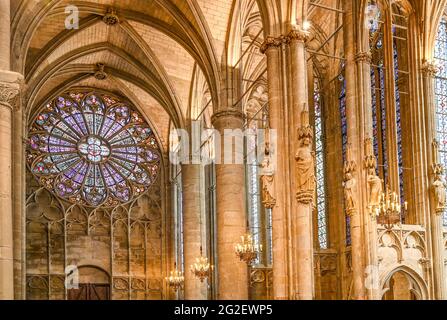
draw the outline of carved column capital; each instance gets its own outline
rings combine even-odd
[[[370,52],[360,52],[355,55],[355,61],[358,62],[362,62],[366,63],[371,64],[372,58],[372,56]]]
[[[212,123],[214,124],[219,121],[223,119],[233,119],[237,121],[243,122],[245,116],[244,115],[241,111],[234,109],[224,109],[219,111],[218,111],[212,115],[211,120]]]
[[[19,100],[20,102],[20,91],[19,87],[15,86],[12,85],[8,83],[4,83],[0,82],[0,105],[2,105],[11,108],[11,110],[14,110],[20,107]]]
[[[284,41],[284,37],[282,36],[279,37],[267,36],[263,43],[262,43],[260,47],[260,51],[261,53],[265,53],[268,49],[273,48],[278,48]]]
[[[433,77],[435,77],[439,69],[434,63],[427,61],[425,61],[422,66],[421,68],[421,72],[422,72],[424,76]]]
[[[299,28],[294,28],[287,34],[286,39],[286,41],[289,43],[293,41],[304,42],[302,43],[306,42],[309,38],[309,32],[301,29]]]

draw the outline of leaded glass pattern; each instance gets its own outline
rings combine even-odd
[[[43,186],[61,198],[70,202],[95,207],[102,206],[109,207],[128,202],[148,189],[156,181],[160,167],[160,151],[153,132],[139,112],[130,104],[113,95],[94,92],[68,92],[57,97],[45,106],[33,121],[29,134],[27,153],[27,162],[31,172]]]
[[[394,64],[395,86],[395,94],[396,116],[397,142],[398,160],[399,179],[399,183],[401,203],[404,203],[404,172],[402,148],[402,136],[401,113],[401,109],[399,85],[398,55],[397,47],[395,41],[393,44],[393,58]],[[401,218],[404,219],[404,217]]]
[[[437,138],[439,142],[439,147],[440,161],[447,169],[447,22],[444,18],[440,24],[438,31],[436,40],[434,57],[438,68],[438,72],[435,78],[435,98],[436,108]],[[447,211],[445,211],[443,217],[444,226],[447,226]]]
[[[261,229],[261,222],[260,201],[261,197],[259,175],[259,164],[256,157],[257,151],[257,147],[256,124],[253,122],[251,126],[248,130],[249,133],[246,140],[247,146],[247,177],[248,199],[248,208],[250,220],[250,227],[253,238],[254,244],[262,244]],[[260,256],[258,255],[254,262],[255,265],[260,264]]]
[[[347,125],[346,102],[346,81],[342,73],[339,77],[341,83],[341,87],[339,97],[339,108],[341,124],[342,149],[343,162],[347,161],[346,160],[346,155],[348,138],[347,135]],[[350,222],[350,217],[346,214],[346,245],[351,245]]]
[[[316,141],[315,146],[316,168],[316,181],[317,191],[316,197],[317,201],[316,206],[317,211],[318,237],[320,248],[324,249],[328,248],[327,231],[326,196],[325,191],[325,177],[324,154],[324,142],[323,123],[321,105],[321,96],[319,90],[318,80],[315,80],[314,89],[314,98],[315,120],[315,137]]]
[[[370,50],[372,54],[371,73],[371,99],[372,113],[373,135],[373,146],[375,156],[378,162],[378,166],[376,169],[376,173],[383,176],[382,177],[386,182],[388,178],[388,165],[387,150],[386,129],[387,131],[386,121],[385,86],[385,75],[383,63],[384,56],[383,35],[383,27],[382,23],[378,23],[378,27],[375,29],[370,29]],[[379,10],[378,17],[380,18],[381,14]]]

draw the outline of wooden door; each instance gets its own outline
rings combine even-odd
[[[88,283],[86,284],[79,284],[79,289],[72,289],[68,290],[68,300],[110,300],[110,284],[96,284]]]

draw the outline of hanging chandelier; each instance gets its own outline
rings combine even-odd
[[[381,193],[380,199],[380,203],[373,209],[375,213],[378,218],[378,222],[383,225],[388,229],[392,229],[395,224],[401,222],[401,216],[403,211],[404,213],[407,209],[407,202],[405,201],[402,207],[400,200],[396,192],[391,192],[390,188],[387,185],[386,191]]]
[[[169,276],[165,278],[169,286],[170,287],[175,291],[177,291],[183,286],[184,280],[183,272],[182,272],[178,270],[177,271],[176,264],[174,264],[174,270],[171,271]]]
[[[246,261],[247,265],[251,265],[256,259],[257,258],[259,253],[262,252],[262,245],[260,245],[254,244],[253,238],[251,234],[247,233],[246,235],[242,236],[241,237],[241,242],[236,244],[235,247],[235,252],[241,261]]]
[[[196,262],[195,263],[191,265],[190,269],[193,274],[203,283],[204,279],[209,278],[212,269],[212,265],[208,262],[208,258],[203,256],[202,253],[202,247],[200,247],[200,257],[196,258]]]

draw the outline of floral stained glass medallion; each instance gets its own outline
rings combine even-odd
[[[113,206],[130,201],[147,190],[157,178],[160,167],[160,151],[153,132],[141,115],[133,106],[112,95],[99,93],[70,92],[59,96],[45,106],[35,119],[31,126],[27,151],[27,162],[31,172],[43,186],[67,201],[90,206]]]

